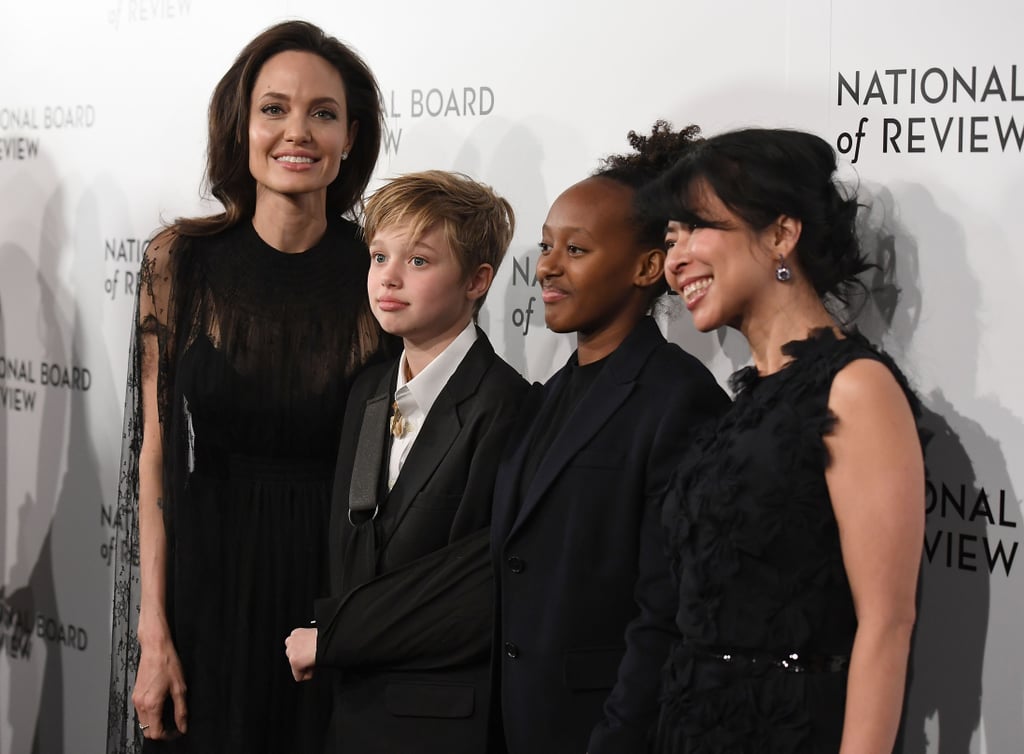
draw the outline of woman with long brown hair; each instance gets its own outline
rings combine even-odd
[[[290,629],[310,619],[310,606],[323,590],[331,478],[350,377],[380,348],[380,331],[368,307],[365,283],[368,255],[355,222],[343,218],[357,208],[377,160],[382,124],[376,80],[356,53],[312,24],[292,20],[267,29],[246,46],[215,89],[209,109],[208,184],[224,211],[211,217],[178,220],[155,235],[143,263],[128,388],[120,507],[121,537],[115,588],[109,751],[302,752],[317,746],[313,687],[295,685],[280,649]]]

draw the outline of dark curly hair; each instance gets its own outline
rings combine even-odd
[[[358,134],[337,178],[327,188],[327,215],[331,217],[352,213],[359,207],[379,155],[383,122],[378,84],[368,66],[356,52],[315,25],[304,21],[292,20],[274,25],[262,32],[245,47],[215,88],[209,107],[206,183],[209,191],[224,207],[224,212],[210,217],[178,219],[174,227],[183,235],[209,235],[230,227],[251,216],[255,212],[256,184],[248,168],[249,145],[248,132],[252,91],[262,66],[273,56],[286,51],[299,51],[312,53],[324,59],[340,73],[345,91],[348,125],[358,122]]]
[[[723,133],[699,142],[657,180],[640,191],[637,202],[641,215],[651,223],[673,220],[686,224],[715,227],[715,219],[700,216],[701,194],[708,187],[726,207],[756,231],[765,229],[783,214],[801,220],[802,230],[795,250],[800,268],[823,300],[830,297],[845,305],[863,286],[856,277],[871,266],[862,252],[855,228],[859,205],[835,179],[836,159],[832,146],[818,136],[797,130],[752,128]]]
[[[700,129],[697,125],[690,125],[678,131],[673,131],[671,123],[658,119],[652,126],[650,135],[641,135],[631,130],[626,138],[634,151],[627,154],[610,155],[602,160],[601,167],[592,175],[611,179],[638,191],[656,179],[667,169],[674,164],[699,141]],[[636,214],[638,238],[644,244],[654,247],[662,246],[664,242],[665,221]]]
[[[692,124],[676,132],[668,121],[659,119],[653,125],[649,135],[641,135],[631,130],[627,137],[633,153],[611,155],[603,159],[599,168],[593,175],[613,180],[638,192],[644,187],[650,184],[699,142],[700,128]],[[638,212],[635,206],[633,216],[638,241],[647,248],[664,247],[665,219]],[[656,298],[669,290],[664,278],[652,289],[652,298]]]

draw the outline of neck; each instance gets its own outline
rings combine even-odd
[[[406,367],[406,381],[410,380],[421,372],[458,337],[471,320],[467,319],[460,324],[441,334],[427,338],[403,338]]]
[[[323,236],[327,228],[325,193],[290,196],[283,195],[258,188],[253,224],[257,233],[267,244],[284,253],[298,253],[313,247]]]
[[[621,316],[611,325],[591,333],[585,333],[581,331],[577,333],[577,360],[579,365],[583,366],[603,359],[617,349],[639,323],[643,316],[643,313],[635,313],[631,316]]]
[[[825,327],[838,331],[838,326],[816,293],[806,285],[800,285],[795,291],[785,291],[755,313],[747,315],[738,328],[746,338],[750,346],[755,367],[763,375],[773,373],[784,367],[791,359],[781,351],[786,343],[796,340],[806,339],[812,331]]]

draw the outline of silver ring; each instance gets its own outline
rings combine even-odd
[[[144,731],[150,727],[150,725],[148,724],[143,724],[139,723],[139,729],[140,731]]]

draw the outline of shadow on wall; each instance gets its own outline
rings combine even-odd
[[[479,169],[477,177],[492,184],[494,189],[512,203],[516,217],[516,234],[497,275],[480,318],[480,324],[493,338],[502,357],[529,380],[545,381],[562,366],[575,347],[574,336],[556,334],[546,329],[539,286],[533,286],[542,225],[551,203],[544,180],[545,150],[539,136],[550,124],[533,123],[528,127],[520,123],[492,117],[488,122],[488,129],[499,127],[504,130],[485,166],[478,165],[479,155],[468,151],[474,140],[469,138],[454,167],[459,170]],[[577,134],[560,126],[559,139],[569,144],[579,144]],[[598,165],[595,157],[571,182],[584,179]],[[585,162],[586,158],[576,150],[562,156],[571,162]],[[500,320],[500,335],[495,329]]]
[[[11,692],[5,709],[11,732],[11,754],[63,752],[70,733],[83,746],[102,730],[104,675],[108,661],[109,591],[107,567],[95,552],[96,539],[86,535],[96,529],[98,509],[102,503],[101,467],[95,451],[87,406],[94,394],[53,383],[53,371],[43,380],[43,362],[62,370],[83,363],[90,324],[101,325],[96,311],[83,312],[82,305],[99,304],[98,286],[82,280],[84,268],[102,276],[102,269],[88,252],[100,248],[95,205],[80,206],[78,214],[74,234],[66,227],[64,192],[51,175],[40,224],[42,231],[35,257],[14,244],[0,248],[3,269],[26,294],[24,305],[38,307],[21,315],[19,338],[12,338],[14,322],[0,318],[0,329],[8,331],[0,346],[18,340],[30,350],[15,355],[33,363],[36,405],[25,441],[39,440],[33,464],[22,469],[10,464],[25,453],[7,439],[4,425],[0,423],[0,467],[11,467],[12,479],[4,475],[4,495],[12,482],[19,491],[13,563],[4,563],[9,582],[0,589],[27,652],[16,659],[8,654]],[[101,391],[111,392],[108,369],[89,371]],[[4,498],[0,516],[6,525],[9,512]],[[98,700],[99,710],[85,710],[89,699]],[[72,283],[65,282],[69,268],[74,272]],[[71,694],[76,701],[70,707],[64,702]],[[103,403],[101,420],[110,418]],[[74,248],[77,240],[88,248]]]
[[[48,620],[61,624],[54,571],[53,530],[59,511],[56,468],[60,468],[62,456],[69,450],[66,434],[69,397],[67,391],[41,386],[41,372],[35,378],[40,381],[38,392],[38,449],[34,490],[26,495],[18,514],[17,551],[10,573],[8,604],[29,628],[30,657],[12,666],[11,687],[25,692],[38,686],[37,669],[43,667],[39,699],[30,693],[11,694],[8,714],[12,732],[12,754],[64,751],[64,677],[61,645],[45,640],[45,627]],[[60,307],[71,294],[58,286],[60,259],[68,238],[63,216],[63,192],[59,188],[45,205],[34,282],[25,274],[24,283],[38,286],[38,309],[33,319],[42,360],[35,366],[41,370],[41,361],[65,363],[66,357],[64,334],[68,328]]]
[[[8,486],[10,478],[8,474],[8,459],[9,449],[7,419],[7,412],[0,406],[0,605],[5,601],[4,579],[7,572],[7,523],[9,507],[8,500]],[[4,306],[4,292],[0,287],[0,358],[6,356],[5,321]],[[8,253],[4,248],[0,247],[0,265]],[[0,635],[4,635],[6,631],[4,622],[0,620]]]
[[[1022,691],[1020,683],[1024,662],[1014,646],[1021,622],[1020,601],[1011,590],[1020,519],[1019,507],[999,441],[984,430],[998,430],[998,437],[1024,437],[1024,427],[993,398],[979,396],[974,373],[980,333],[980,290],[969,266],[964,232],[954,218],[944,213],[923,186],[909,185],[898,188],[899,197],[880,187],[862,187],[862,196],[871,206],[861,230],[866,252],[879,267],[869,277],[870,295],[857,324],[873,341],[883,343],[903,365],[920,318],[923,295],[958,302],[944,331],[945,347],[961,355],[962,370],[940,378],[958,394],[974,396],[958,409],[938,388],[921,397],[924,404],[923,426],[932,435],[926,450],[927,480],[925,550],[920,583],[918,617],[910,665],[909,690],[898,750],[906,754],[979,752],[983,687],[986,749],[989,754],[1018,750],[1024,735],[1021,719]],[[919,246],[942,251],[942,281],[930,279],[928,292],[922,291],[919,272]],[[913,208],[916,215],[928,218],[926,237],[912,238],[897,220],[894,207]]]
[[[557,348],[527,348],[554,336],[544,328],[544,310],[539,287],[532,286],[538,252],[535,239],[540,239],[540,228],[549,206],[541,169],[545,158],[542,143],[535,133],[525,126],[517,124],[509,129],[491,156],[491,171],[498,171],[515,165],[515,176],[509,176],[509,194],[519,197],[516,236],[502,264],[508,285],[502,293],[504,353],[502,357],[523,374],[545,379],[561,366],[560,360],[565,354]]]

